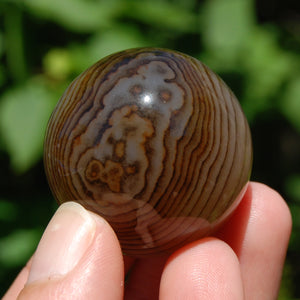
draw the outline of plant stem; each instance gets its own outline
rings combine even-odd
[[[5,37],[5,43],[7,62],[8,68],[11,75],[14,81],[18,83],[22,82],[27,76],[27,70],[24,51],[24,46],[22,24],[22,12],[21,8],[16,5],[6,5],[4,15]]]

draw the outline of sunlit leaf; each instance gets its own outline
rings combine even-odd
[[[147,43],[141,34],[138,30],[129,26],[124,26],[122,27],[113,27],[112,29],[92,35],[85,45],[79,45],[71,49],[72,63],[73,67],[75,66],[77,73],[81,73],[84,69],[88,67],[100,59],[106,56],[115,52],[131,48],[146,46]]]
[[[244,65],[246,78],[245,83],[245,96],[243,104],[243,107],[246,112],[249,119],[252,120],[257,114],[270,109],[274,109],[277,104],[273,100],[280,92],[283,84],[295,66],[292,57],[287,53],[283,52],[280,48],[275,35],[270,31],[257,27],[247,42],[247,47],[248,51],[245,57]]]
[[[233,64],[238,59],[245,48],[245,44],[252,30],[254,22],[253,4],[251,0],[212,0],[206,1],[201,13],[202,22],[201,23],[201,30],[203,35],[203,39],[205,47],[210,53],[209,54],[212,58],[212,65],[214,60],[217,60],[217,63],[222,64]],[[213,64],[211,67],[216,68]]]
[[[105,27],[109,25],[114,16],[118,14],[119,9],[122,8],[122,1],[117,0],[101,1],[70,0],[28,0],[24,0],[25,7],[31,12],[35,13],[36,15],[53,21],[64,26],[65,27],[75,31],[84,32],[94,31],[104,26]]]
[[[53,48],[47,54],[44,58],[43,62],[44,64],[45,73],[49,76],[58,80],[65,80],[70,73],[72,69],[72,64],[70,54],[68,50],[67,49],[63,49]]]
[[[124,13],[128,16],[143,23],[150,24],[153,28],[157,28],[172,29],[181,32],[185,32],[196,31],[197,27],[197,21],[196,14],[189,10],[183,9],[183,6],[176,5],[176,3],[170,3],[166,1],[158,0],[148,0],[140,1],[127,1]]]
[[[24,229],[20,230],[16,230],[9,235],[0,239],[0,265],[8,267],[8,266],[13,267],[23,265],[30,257],[33,253],[36,247],[41,234],[40,230],[34,229]]]
[[[41,157],[45,128],[49,117],[53,108],[55,102],[50,93],[45,86],[38,81],[33,80],[24,85],[10,90],[3,95],[0,108],[0,133],[3,138],[4,143],[11,159],[12,166],[16,172],[24,172],[34,164]]]

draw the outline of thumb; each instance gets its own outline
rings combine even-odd
[[[31,299],[123,299],[123,260],[121,250],[117,239],[113,231],[106,221],[100,217],[86,210],[81,206],[73,202],[69,202],[60,206],[45,231],[33,257],[29,272],[27,283],[17,298],[21,300]]]

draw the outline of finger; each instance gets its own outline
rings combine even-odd
[[[236,255],[232,249],[225,243],[219,240],[212,238],[206,238],[188,245],[175,253],[168,261],[162,275],[160,291],[160,299],[164,300],[173,299],[228,299],[232,300],[239,299],[243,299],[243,288],[239,263]]]
[[[87,211],[78,204],[69,202],[62,205],[58,210],[49,224],[43,236],[33,257],[32,264],[29,273],[27,282],[18,299],[100,299],[123,299],[123,259],[118,241],[112,229],[103,219],[96,215]]]
[[[291,231],[291,217],[290,212],[285,202],[279,194],[265,185],[257,183],[251,183],[247,192],[241,204],[233,216],[223,229],[219,236],[232,247],[239,257],[244,284],[245,293],[249,299],[275,299],[277,296],[283,267]]]
[[[27,281],[30,268],[31,267],[32,259],[30,259],[26,265],[21,271],[16,278],[7,292],[2,299],[3,300],[8,300],[17,299],[18,296],[20,292],[24,287]]]

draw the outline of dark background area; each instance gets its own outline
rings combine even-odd
[[[279,299],[300,299],[300,291],[300,131],[300,1],[208,0],[204,1],[188,0],[113,0],[109,1],[61,0],[44,1],[38,0],[0,0],[0,296],[4,293],[20,269],[32,254],[45,227],[57,207],[46,182],[42,160],[43,139],[46,125],[51,112],[67,85],[80,73],[90,65],[108,54],[131,47],[150,46],[168,48],[184,52],[201,60],[222,77],[238,97],[249,121],[253,137],[254,157],[252,180],[262,182],[279,191],[286,200],[291,210],[293,218],[293,231],[288,251]]]

